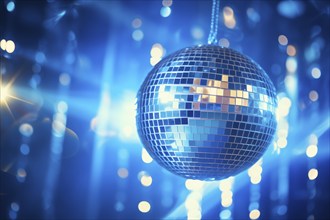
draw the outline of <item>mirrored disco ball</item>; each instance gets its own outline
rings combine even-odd
[[[240,172],[254,164],[263,154],[272,140],[276,128],[275,109],[277,104],[275,88],[268,76],[260,66],[249,58],[233,50],[213,45],[205,45],[182,49],[168,56],[158,63],[147,76],[140,89],[137,96],[137,114],[136,118],[138,133],[143,144],[151,156],[162,166],[174,173],[187,178],[206,180],[222,179]]]

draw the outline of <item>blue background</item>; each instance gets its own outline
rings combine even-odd
[[[0,3],[0,39],[11,40],[15,43],[15,50],[11,53],[1,48],[1,82],[3,87],[11,83],[10,94],[29,103],[6,96],[8,107],[1,102],[1,218],[6,219],[25,218],[86,219],[94,218],[115,219],[185,219],[187,215],[186,197],[192,192],[186,188],[186,180],[169,173],[154,162],[146,163],[141,159],[142,146],[136,134],[134,113],[135,95],[144,78],[152,68],[150,51],[155,43],[162,44],[163,57],[183,47],[206,43],[210,25],[212,1],[173,1],[169,15],[160,12],[163,6],[162,1],[15,1],[14,6],[7,0]],[[251,184],[247,171],[237,175],[233,187],[233,202],[230,208],[232,219],[248,219],[250,210],[256,208],[261,211],[260,219],[329,219],[329,78],[330,30],[329,26],[330,6],[327,1],[304,1],[221,1],[218,38],[222,44],[229,42],[230,47],[254,59],[269,75],[278,91],[279,99],[287,97],[290,101],[289,113],[283,118],[288,124],[287,144],[281,147],[276,146],[277,135],[263,158],[262,178],[260,184]],[[221,195],[218,182],[208,182],[203,185],[203,198],[200,203],[202,219],[230,218],[225,215],[218,215],[226,208],[221,206]],[[55,113],[62,113],[66,118],[66,131],[60,136],[54,130]],[[230,7],[234,14],[236,24],[231,28],[227,26],[223,16],[223,7]],[[311,143],[311,137],[317,137],[317,155],[311,158],[306,156],[306,149]],[[148,187],[141,185],[141,170],[152,177],[152,184]],[[277,39],[284,34],[295,50],[293,54]],[[139,212],[138,205],[140,201],[147,201],[152,208],[146,213]],[[309,180],[308,172],[312,168],[319,170],[316,180]],[[22,124],[33,127],[32,135],[28,135]],[[67,112],[57,106],[61,100],[68,108]],[[142,22],[142,26],[131,24],[137,17]],[[52,150],[54,146],[63,151],[59,156]],[[313,69],[322,73],[320,77],[313,76]],[[52,140],[63,140],[57,146]],[[138,38],[132,33],[139,30]],[[287,69],[294,68],[292,73]]]

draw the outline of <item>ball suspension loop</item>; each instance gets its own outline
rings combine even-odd
[[[208,38],[208,44],[216,44],[217,42],[218,22],[219,24],[219,14],[220,0],[213,0],[212,8],[211,23],[210,28],[210,32]]]

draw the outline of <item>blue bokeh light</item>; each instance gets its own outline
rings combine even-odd
[[[170,16],[171,12],[171,8],[166,6],[165,6],[161,8],[160,13],[162,17],[166,17]]]

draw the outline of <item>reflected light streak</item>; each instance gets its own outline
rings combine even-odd
[[[66,125],[67,117],[65,112],[61,111],[57,108],[54,113],[52,127],[52,135],[50,145],[50,160],[48,169],[45,181],[45,184],[43,196],[43,205],[45,213],[45,218],[49,218],[54,216],[54,206],[53,208],[54,193],[57,183],[57,181],[61,166],[61,162],[63,147],[64,136]],[[63,101],[59,101],[57,105],[61,103],[67,103]]]
[[[100,98],[101,98],[97,116],[98,119],[100,119],[97,125],[93,148],[92,164],[91,169],[91,178],[89,187],[88,200],[87,219],[97,219],[99,210],[99,200],[100,192],[99,192],[102,170],[104,163],[104,149],[105,137],[99,136],[98,132],[110,127],[110,111],[111,107],[110,102],[110,88],[112,77],[114,65],[115,49],[115,42],[118,42],[111,36],[109,36],[108,43],[104,60],[104,64],[102,76],[102,84]]]
[[[109,93],[105,88],[102,93],[101,102],[97,118],[100,119],[98,125],[97,123],[94,145],[93,156],[92,160],[91,179],[89,192],[88,203],[88,211],[87,215],[89,219],[96,219],[98,214],[98,210],[99,204],[98,205],[99,197],[99,193],[98,188],[99,189],[102,172],[104,157],[104,139],[107,137],[98,135],[101,131],[101,133],[107,129],[110,115],[108,110],[110,109],[110,100]],[[122,173],[117,173],[120,174]]]

